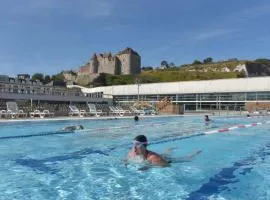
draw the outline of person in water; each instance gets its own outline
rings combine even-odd
[[[146,136],[142,135],[139,135],[135,137],[133,141],[133,146],[129,153],[128,154],[128,160],[135,160],[148,161],[150,164],[159,166],[164,167],[168,166],[169,164],[162,156],[154,152],[148,150],[147,148],[148,142]]]
[[[71,125],[73,126],[69,126],[63,127],[65,128],[62,130],[69,131],[81,130],[85,128],[81,125]]]
[[[208,115],[205,115],[204,118],[205,123],[206,122],[210,122],[211,120]]]
[[[136,122],[139,121],[139,117],[136,115],[134,118],[135,123]]]
[[[137,161],[142,162],[146,161],[149,165],[141,168],[138,170],[145,170],[152,166],[166,167],[170,165],[170,163],[175,162],[184,162],[191,161],[194,157],[200,153],[202,151],[198,151],[193,154],[189,155],[190,156],[175,158],[171,158],[167,155],[161,155],[155,152],[151,151],[147,149],[148,141],[145,135],[139,135],[134,138],[133,142],[133,146],[131,150],[130,150],[128,154],[127,161]],[[127,162],[124,164],[127,165]]]

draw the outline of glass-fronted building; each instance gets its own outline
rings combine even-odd
[[[270,77],[258,77],[254,78],[227,79],[200,81],[177,82],[157,83],[135,85],[137,84],[129,85],[111,86],[92,88],[83,88],[81,91],[89,95],[99,93],[110,96],[115,103],[124,104],[129,104],[138,101],[144,101],[153,103],[153,104],[161,100],[166,97],[171,99],[172,103],[177,104],[182,104],[185,110],[247,110],[266,109],[270,109]]]

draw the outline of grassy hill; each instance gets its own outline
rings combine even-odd
[[[264,59],[259,59],[254,61],[240,61],[236,60],[230,61],[223,61],[211,63],[201,64],[193,64],[183,65],[179,67],[172,67],[164,69],[142,70],[141,74],[137,76],[127,75],[122,75],[116,76],[109,74],[102,74],[92,82],[81,80],[80,83],[83,83],[84,86],[98,86],[119,85],[132,84],[136,83],[136,79],[140,79],[140,83],[147,83],[168,82],[183,81],[204,80],[219,79],[238,78],[247,77],[248,71],[252,69],[252,74],[256,76],[259,75],[270,75],[270,60]],[[257,74],[259,70],[260,74]]]

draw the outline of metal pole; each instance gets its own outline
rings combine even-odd
[[[138,90],[137,95],[137,99],[139,102],[139,81],[137,84]]]
[[[140,81],[138,77],[136,78],[137,90],[137,100],[139,103],[139,93]]]

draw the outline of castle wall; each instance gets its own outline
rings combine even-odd
[[[126,49],[122,51],[114,56],[111,55],[111,53],[107,54],[94,54],[90,61],[78,71],[78,75],[88,75],[93,74],[106,73],[114,75],[120,75],[139,74],[141,71],[141,67],[140,69],[141,63],[140,56],[130,48],[126,48]]]
[[[98,73],[98,61],[96,59],[92,59],[90,62],[90,66],[89,64],[90,70],[90,74],[97,73]]]
[[[118,57],[118,58],[121,64],[120,63],[120,67],[121,75],[126,75],[131,73],[130,70],[130,63],[131,65],[130,59],[130,55],[128,54],[121,54],[116,56]]]
[[[106,58],[103,58],[99,63],[98,69],[98,73],[104,73],[113,74],[114,76],[115,72],[115,69],[116,63],[114,58],[110,59]]]
[[[134,54],[130,55],[130,69],[131,67],[130,72],[132,74],[137,74],[141,73],[141,66],[140,68],[141,64],[141,60],[140,56],[134,55],[132,55]]]

